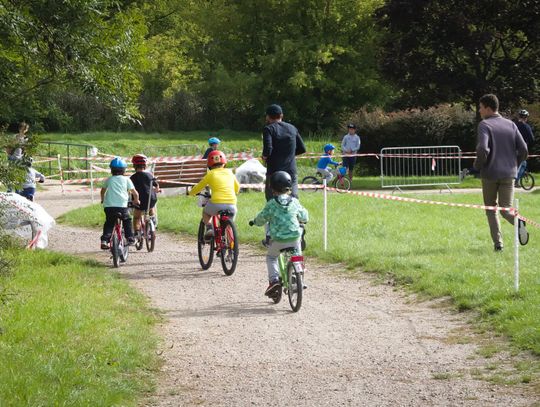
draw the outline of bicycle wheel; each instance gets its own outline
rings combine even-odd
[[[312,185],[320,185],[321,183],[319,179],[317,177],[313,176],[308,176],[302,179],[301,184]],[[308,188],[304,190],[307,192],[315,192],[320,188]]]
[[[350,181],[348,177],[342,176],[344,177],[337,178],[337,176],[333,183],[338,193],[343,193],[350,190],[351,186],[351,185]]]
[[[141,250],[143,246],[143,242],[144,238],[142,235],[145,227],[146,229],[146,225],[143,225],[143,221],[139,221],[139,230],[138,234],[136,231],[135,235],[136,239],[135,247],[137,251]]]
[[[530,190],[534,187],[535,183],[535,180],[532,174],[526,171],[520,180],[520,183],[521,187],[525,190]]]
[[[199,226],[198,237],[197,242],[198,240],[198,255],[201,266],[203,270],[207,269],[212,265],[214,253],[214,241],[213,237],[209,242],[206,242],[204,238],[205,230],[205,224],[201,221]]]
[[[119,244],[119,240],[115,230],[114,232],[113,230],[113,235],[111,240],[111,244],[110,248],[112,256],[113,262],[113,267],[118,268],[120,264],[120,258],[119,253],[120,255]]]
[[[155,246],[155,241],[156,237],[155,228],[153,221],[150,219],[146,223],[145,225],[144,238],[146,245],[147,250],[148,252],[152,252],[154,250]]]
[[[233,274],[237,264],[239,251],[237,233],[235,223],[231,220],[225,220],[221,222],[222,232],[222,241],[221,262],[224,273],[229,276]]]
[[[127,239],[122,233],[122,239],[119,246],[119,253],[120,261],[125,263],[127,261],[129,254],[129,246],[127,240]]]
[[[303,274],[296,271],[292,262],[289,262],[287,267],[288,287],[287,293],[288,295],[290,305],[293,312],[297,312],[300,308],[302,303],[303,293]]]

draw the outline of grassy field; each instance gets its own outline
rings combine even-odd
[[[158,368],[156,355],[157,339],[153,329],[157,317],[149,311],[146,300],[104,267],[71,257],[46,251],[26,251],[11,249],[4,253],[13,264],[12,271],[0,277],[0,406],[135,406],[139,397],[153,388],[153,372]]]
[[[308,225],[308,258],[317,257],[321,260],[345,264],[343,273],[355,273],[360,270],[379,273],[383,279],[393,279],[409,289],[431,297],[450,296],[459,310],[477,309],[481,320],[497,333],[507,335],[518,348],[540,354],[540,271],[538,265],[538,253],[540,249],[540,231],[530,227],[531,242],[520,250],[521,288],[517,295],[513,290],[513,228],[505,222],[502,226],[506,248],[502,253],[494,253],[485,215],[482,210],[393,202],[344,194],[330,194],[329,199],[329,245],[327,253],[322,251],[322,193],[303,193],[300,199],[310,212],[311,221]],[[201,212],[193,198],[182,196],[159,200],[160,231],[195,234]],[[265,205],[262,193],[240,193],[238,222],[241,242],[258,243],[264,235],[262,229],[248,227],[248,222]],[[103,220],[102,210],[99,205],[67,213],[60,221],[83,226],[100,226]],[[540,190],[535,193],[517,193],[523,215],[540,221]],[[463,194],[437,194],[432,196],[420,195],[421,199],[429,199],[468,203],[481,203],[480,193]]]

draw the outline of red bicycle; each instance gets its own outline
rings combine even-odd
[[[120,263],[126,263],[129,253],[129,248],[127,240],[125,236],[123,226],[122,213],[118,213],[117,216],[116,221],[109,243],[110,250],[112,255],[113,263],[114,267],[117,268],[120,266]]]
[[[236,225],[232,219],[234,214],[227,210],[219,212],[217,216],[212,216],[211,221],[213,227],[214,235],[209,241],[205,239],[206,226],[201,219],[198,232],[198,256],[202,269],[206,270],[211,267],[214,258],[214,254],[221,259],[221,264],[225,275],[229,276],[233,274],[237,264],[239,251]]]

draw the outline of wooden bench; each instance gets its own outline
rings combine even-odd
[[[194,159],[180,162],[156,162],[154,168],[154,175],[157,179],[160,186],[165,188],[180,187],[186,187],[186,193],[188,192],[190,187],[199,182],[207,173],[207,159]]]

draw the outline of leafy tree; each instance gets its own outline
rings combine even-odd
[[[475,106],[481,95],[490,92],[496,93],[505,106],[517,105],[523,101],[533,101],[538,99],[540,71],[540,2],[536,0],[509,1],[503,0],[389,0],[377,12],[378,23],[386,32],[382,50],[382,68],[385,75],[397,84],[401,91],[401,103],[406,106],[430,106],[437,103],[462,101]]]

